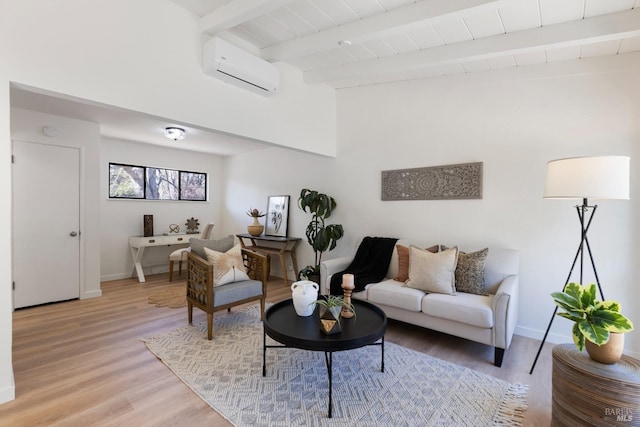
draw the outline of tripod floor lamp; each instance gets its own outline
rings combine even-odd
[[[604,297],[587,234],[598,206],[589,204],[588,199],[629,199],[629,156],[598,156],[596,157],[582,157],[553,160],[548,163],[544,198],[569,199],[581,199],[583,204],[575,206],[579,220],[581,229],[581,238],[567,278],[564,285],[568,284],[579,259],[579,279],[582,284],[584,268],[584,259],[587,254],[594,274],[601,299],[604,301]],[[530,371],[532,374],[555,317],[558,308],[556,305]]]

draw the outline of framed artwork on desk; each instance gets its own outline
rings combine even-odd
[[[287,237],[289,205],[290,195],[278,195],[276,196],[269,196],[268,199],[267,213],[265,223],[265,235],[274,236]]]

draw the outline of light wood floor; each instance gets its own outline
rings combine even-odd
[[[141,339],[187,325],[187,308],[173,309],[155,307],[147,302],[148,295],[154,291],[176,285],[180,280],[170,283],[166,274],[147,276],[147,283],[139,283],[134,278],[102,283],[103,297],[80,301],[72,301],[19,310],[13,314],[13,361],[16,389],[16,400],[0,405],[0,426],[227,426],[231,425],[201,400],[147,350]],[[417,327],[390,320],[386,340],[507,380],[529,385],[528,404],[524,426],[549,426],[551,407],[551,345],[546,345],[533,375],[528,375],[539,341],[516,336],[501,368],[492,366],[493,350],[485,346]],[[290,297],[290,292],[281,280],[272,280],[268,286],[268,302],[274,302]],[[194,323],[207,319],[200,310],[194,310]],[[225,310],[215,315],[226,315]]]

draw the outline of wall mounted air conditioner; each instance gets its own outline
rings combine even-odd
[[[245,51],[222,39],[215,37],[205,42],[203,49],[203,69],[206,74],[262,95],[268,95],[277,91],[279,86],[279,72],[278,68],[266,61]]]

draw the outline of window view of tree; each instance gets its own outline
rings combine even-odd
[[[202,173],[184,172],[180,172],[180,199],[185,200],[206,200],[206,174]]]
[[[146,170],[147,175],[146,198],[149,199],[172,200],[178,200],[179,189],[178,176],[178,171],[174,170],[162,169],[148,167]]]
[[[158,200],[174,200],[207,201],[207,175],[203,173],[168,169],[110,163],[109,168],[110,177],[109,184],[109,198],[116,198]]]
[[[144,198],[144,167],[114,164],[110,164],[110,172],[109,195],[110,198]]]

